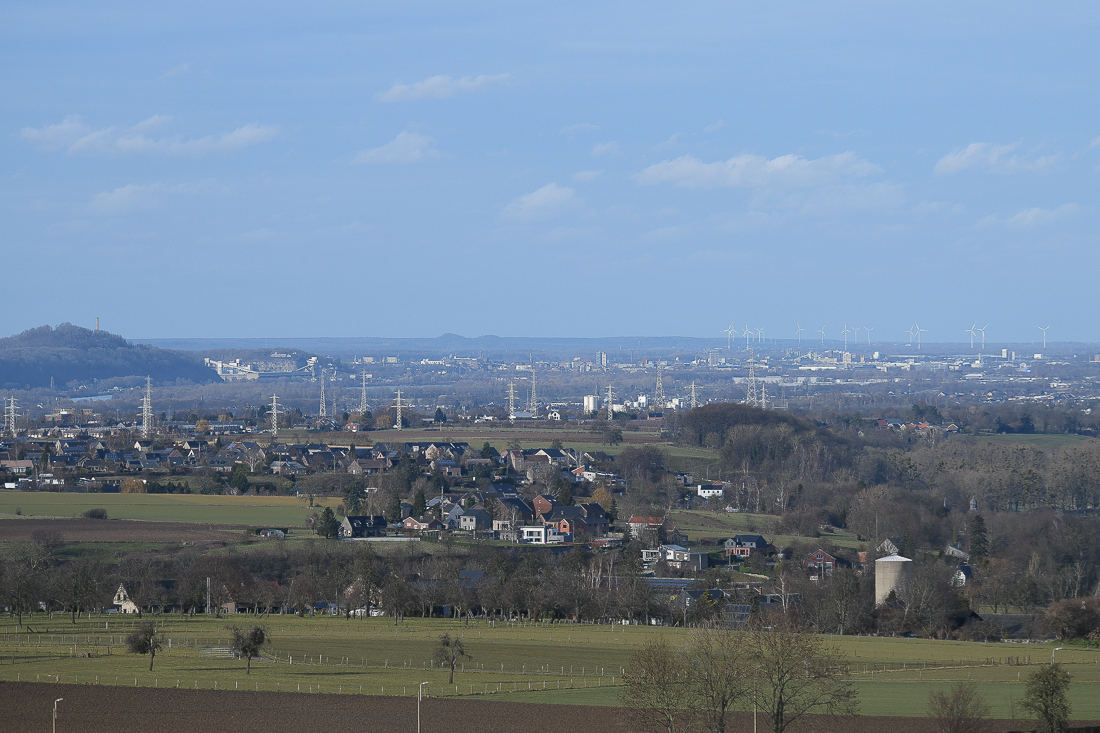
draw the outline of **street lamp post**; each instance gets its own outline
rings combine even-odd
[[[54,701],[53,714],[53,733],[56,733],[56,722],[58,715],[58,703],[62,701],[65,698],[59,698]]]
[[[1051,663],[1052,667],[1055,663],[1055,652],[1059,651],[1064,649],[1066,647],[1058,647],[1052,650]]]
[[[754,707],[753,712],[753,733],[757,733],[757,686],[758,672],[761,666],[762,665],[757,665],[754,671],[754,682],[753,703]]]
[[[425,685],[431,684],[428,682],[421,682],[418,688],[417,720],[417,733],[421,733],[421,715],[420,711],[423,688],[424,684]]]

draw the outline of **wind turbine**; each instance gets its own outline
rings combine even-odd
[[[1036,327],[1043,332],[1043,346],[1044,352],[1046,348],[1046,344],[1047,330],[1053,325],[1049,325],[1046,327]]]
[[[984,351],[985,341],[985,331],[989,324],[988,322],[986,325],[981,328],[976,330],[981,332],[982,336],[981,343],[982,350]]]
[[[851,331],[847,326],[845,321],[844,323],[844,328],[841,333],[844,335],[844,348],[847,352],[847,345],[848,335]]]
[[[964,332],[970,333],[970,346],[972,350],[974,345],[974,340],[977,330],[976,325],[976,321],[970,329],[966,329]]]
[[[915,336],[915,332],[912,328],[906,331],[906,332],[909,336],[909,343],[907,343],[907,346],[911,346]]]
[[[858,331],[862,329],[864,327],[854,327],[853,331],[854,335],[853,338],[853,342],[854,344],[858,345]]]
[[[801,334],[804,330],[805,329],[801,329],[800,324],[796,323],[796,336],[798,339],[798,344],[800,347],[800,338]]]
[[[728,328],[722,331],[727,334],[728,340],[727,346],[728,350],[732,348],[732,339],[736,333],[736,328],[731,321],[731,323]]]
[[[864,327],[864,328],[867,332],[868,342],[868,346],[872,345],[871,344],[871,334],[870,332],[876,327]]]
[[[914,323],[914,329],[917,339],[917,346],[919,351],[921,347],[921,343],[920,334],[923,332],[927,332],[927,329],[921,329],[918,324]]]
[[[752,332],[747,323],[745,325],[745,329],[742,335],[744,335],[746,339],[746,349],[750,348],[749,347],[749,338]]]
[[[762,344],[764,340],[763,337],[764,328],[757,328],[756,330],[755,328],[757,335],[757,340]]]
[[[821,343],[823,347],[823,345],[825,334],[825,327],[823,324],[822,328],[815,332],[817,332],[821,334]]]

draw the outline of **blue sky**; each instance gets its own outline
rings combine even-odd
[[[1093,292],[1098,265],[1097,184],[1100,176],[1099,7],[1093,3],[551,3],[183,4],[7,2],[0,8],[2,239],[7,307],[0,312],[0,333],[66,320],[132,337],[206,336],[667,335],[717,336],[732,321],[793,338],[797,322],[807,329],[873,326],[873,340],[899,340],[916,321],[933,341],[965,341],[964,328],[989,322],[989,342],[1040,339],[1036,326],[1052,324],[1050,340],[1100,341]]]

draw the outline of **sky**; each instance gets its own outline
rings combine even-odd
[[[1050,341],[1100,341],[1093,288],[1100,265],[1097,195],[1100,178],[1100,4],[1084,2],[614,2],[102,3],[8,1],[0,7],[0,246],[6,308],[0,309],[0,335],[67,321],[136,338],[327,336],[722,336],[731,322],[782,339],[824,328],[829,339],[858,326],[876,341],[904,341],[916,325],[924,341],[969,341],[966,329],[987,324],[987,341],[1035,341],[1047,325]]]

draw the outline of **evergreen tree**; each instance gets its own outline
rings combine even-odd
[[[317,530],[319,535],[325,538],[335,538],[338,534],[340,525],[331,507],[325,507],[319,517]]]
[[[988,556],[988,539],[986,526],[983,518],[981,514],[975,514],[970,521],[969,526],[969,552],[971,560],[980,560]]]
[[[402,521],[401,502],[397,489],[394,489],[391,495],[390,503],[385,513],[386,520],[390,524],[396,524]]]
[[[425,494],[423,488],[419,488],[416,493],[413,502],[411,513],[412,516],[419,517],[426,513],[427,505]]]

